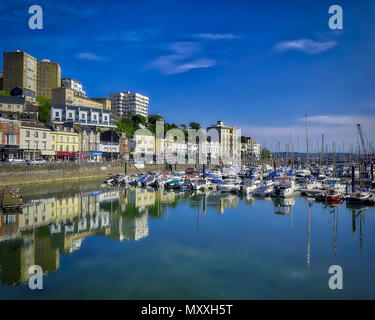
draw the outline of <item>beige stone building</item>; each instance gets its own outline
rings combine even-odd
[[[83,97],[78,95],[73,89],[64,87],[59,87],[61,88],[56,88],[52,90],[52,105],[63,106],[75,106],[105,110],[111,110],[111,100],[104,98],[100,98],[92,99]]]
[[[38,67],[36,58],[24,52],[17,50],[10,52],[4,52],[3,57],[3,74],[3,88],[6,92],[10,93],[13,88],[17,87],[30,90],[37,93],[37,69]]]
[[[25,104],[26,104],[24,99],[20,97],[16,97],[0,96],[0,116],[3,118],[7,118],[6,114],[13,113],[21,114],[24,112],[25,108]]]
[[[230,162],[236,162],[240,161],[241,157],[241,151],[240,134],[238,128],[234,127],[225,126],[223,121],[217,121],[217,124],[209,127],[207,127],[207,133],[210,138],[211,142],[220,142],[220,155],[224,160],[224,158],[231,159]]]
[[[26,160],[30,160],[43,157],[50,159],[55,155],[55,152],[52,137],[52,133],[50,129],[46,126],[42,124],[23,123],[20,128],[20,149],[22,149],[23,157]]]
[[[61,87],[61,68],[57,62],[52,62],[49,60],[45,59],[37,62],[37,96],[47,97],[48,98],[52,98],[52,94],[51,90],[55,88]]]

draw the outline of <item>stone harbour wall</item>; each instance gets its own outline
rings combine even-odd
[[[14,165],[2,164],[0,167],[0,186],[13,185],[37,184],[58,181],[71,181],[84,180],[103,179],[112,174],[125,173],[125,167],[124,163],[118,164],[113,163],[91,164],[83,164],[70,163],[66,164],[48,164],[37,166],[23,165]],[[154,164],[147,164],[139,170],[142,172],[150,171],[157,172],[155,171],[161,172],[166,169],[166,165],[162,164],[158,165]],[[137,173],[138,171],[134,165],[128,163],[127,168],[128,175]],[[176,169],[174,164],[173,165],[173,170],[185,170],[189,165],[177,165]]]

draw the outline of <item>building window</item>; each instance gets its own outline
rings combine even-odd
[[[69,137],[66,137],[66,142],[69,143]]]
[[[62,144],[63,140],[63,137],[61,135],[60,137],[60,141]]]
[[[73,153],[75,150],[75,146],[73,144],[72,149]]]
[[[38,143],[36,140],[34,143],[34,149],[38,149]]]
[[[66,151],[69,151],[69,146],[66,146]]]
[[[42,149],[45,150],[46,150],[46,142],[42,142]]]
[[[46,132],[43,132],[43,138],[46,139]]]
[[[30,131],[26,131],[26,137],[30,137]]]
[[[25,141],[26,145],[26,149],[30,149],[30,141],[26,140],[28,141]]]
[[[64,146],[60,145],[60,151],[63,151],[63,147]]]
[[[11,145],[15,145],[16,143],[16,135],[14,134],[8,134],[7,137],[7,144]]]
[[[34,134],[34,137],[37,138],[38,138],[38,134],[37,130]]]

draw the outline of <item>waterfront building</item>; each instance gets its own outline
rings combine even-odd
[[[109,99],[103,98],[90,99],[76,95],[72,89],[61,87],[52,90],[51,120],[53,123],[60,124],[67,122],[71,122],[88,126],[94,126],[108,128],[113,128],[116,126],[112,124],[111,103]]]
[[[64,87],[59,87],[61,88],[56,88],[52,90],[52,97],[51,104],[59,106],[70,106],[90,108],[92,109],[111,110],[111,103],[109,99],[105,98],[100,98],[92,99],[84,97],[77,95],[73,89]]]
[[[112,93],[109,95],[112,105],[113,113],[115,116],[120,118],[125,115],[130,114],[138,114],[143,116],[146,118],[148,117],[148,113],[149,97],[145,96],[138,93],[134,93],[127,91],[116,93]]]
[[[102,153],[99,149],[100,141],[100,134],[95,128],[78,124],[73,126],[75,127],[79,134],[79,150],[81,154],[81,158],[92,161],[99,162],[102,157]]]
[[[17,120],[11,120],[0,117],[0,161],[4,161],[8,159],[20,158],[20,151],[19,147],[20,143],[20,127],[21,123]]]
[[[48,97],[46,98],[51,98],[52,96],[51,90],[55,88],[61,87],[61,70],[60,65],[56,62],[52,62],[48,59],[44,59],[37,62],[37,69],[38,73],[37,82],[37,96]]]
[[[154,152],[155,148],[155,139],[154,134],[153,136],[151,132],[149,133],[146,132],[144,133],[139,132],[136,134],[131,138],[129,140],[130,157],[133,158],[137,157],[137,159],[144,158],[144,157],[148,160],[152,161],[153,159]]]
[[[76,158],[79,154],[79,135],[78,130],[73,127],[74,126],[67,124],[62,125],[57,125],[49,126],[51,130],[52,140],[52,144],[54,148],[56,155],[56,160],[72,160]]]
[[[248,160],[249,158],[258,159],[260,156],[260,144],[257,144],[255,140],[249,137],[241,136],[241,155],[242,159],[246,159]]]
[[[240,141],[239,130],[235,127],[225,126],[223,121],[217,121],[218,124],[207,127],[207,131],[208,139],[213,142],[220,142],[220,156],[223,160],[228,161],[234,163],[238,163],[240,160]]]
[[[62,124],[66,122],[72,122],[75,124],[79,124],[88,126],[92,126],[106,128],[113,128],[117,127],[113,124],[110,111],[100,109],[83,107],[73,106],[60,106],[52,105],[51,108],[51,121],[56,124]]]
[[[3,88],[8,94],[13,88],[18,87],[24,89],[28,89],[36,93],[37,91],[37,75],[38,77],[37,69],[38,67],[36,58],[26,53],[19,50],[15,50],[10,52],[4,52],[3,55]]]
[[[20,129],[20,147],[22,154],[22,158],[26,160],[31,160],[41,158],[52,160],[55,155],[55,150],[50,127],[44,124],[22,123]]]
[[[129,139],[126,134],[125,132],[120,132],[119,135],[119,154],[121,159],[123,159],[128,160],[130,151],[129,148]]]
[[[108,160],[118,159],[119,155],[119,136],[116,131],[112,130],[109,130],[102,133],[101,133],[100,137],[99,152],[100,150],[103,154],[103,158],[104,157]]]
[[[62,78],[61,83],[62,81],[62,86],[74,90],[75,93],[79,96],[87,98],[86,91],[84,90],[83,89],[82,83],[74,79],[70,78]]]

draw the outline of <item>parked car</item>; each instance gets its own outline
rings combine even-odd
[[[14,164],[24,164],[25,162],[25,160],[24,159],[10,158],[9,157],[8,162],[13,165]]]
[[[30,165],[41,165],[46,164],[46,160],[45,160],[41,158],[39,158],[29,161],[28,165],[29,164]]]

